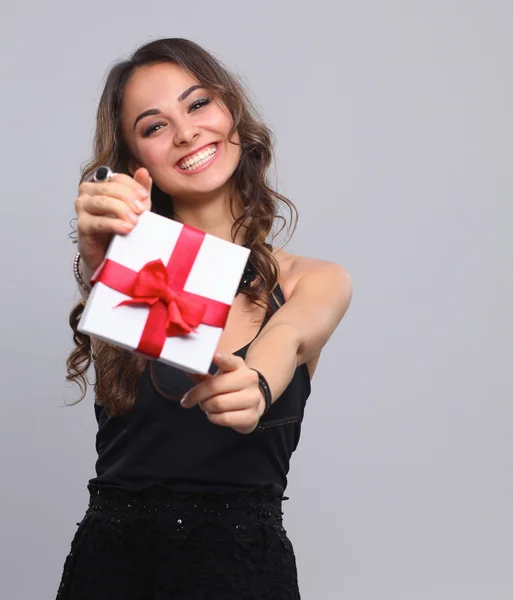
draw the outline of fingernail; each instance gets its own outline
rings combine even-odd
[[[137,192],[138,196],[142,199],[144,200],[145,199],[148,197],[148,193],[146,190],[142,189],[138,189]]]
[[[185,394],[181,400],[180,403],[182,407],[187,408],[186,402],[187,400],[188,394]]]
[[[136,222],[137,224],[138,218],[133,212],[129,212],[128,214],[128,218],[135,224]]]
[[[138,212],[142,212],[144,210],[144,206],[143,203],[138,200],[135,200],[134,205]]]

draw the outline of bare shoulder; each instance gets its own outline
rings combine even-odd
[[[320,281],[324,280],[338,283],[342,294],[350,298],[352,294],[352,280],[347,270],[340,264],[330,261],[311,258],[292,254],[279,249],[274,249],[274,255],[280,267],[280,285],[282,289],[285,300],[289,299],[294,291],[299,281],[306,275],[315,273]]]
[[[313,314],[322,314],[324,321],[318,328],[320,331],[329,332],[329,336],[342,318],[349,307],[352,297],[352,281],[350,275],[344,267],[334,262],[295,255],[284,251],[275,249],[274,254],[280,268],[280,274],[279,281],[285,301],[289,300],[297,289],[297,302],[294,310],[303,315],[313,310]],[[321,349],[305,361],[311,379],[315,373],[320,357]],[[322,306],[322,311],[318,310],[318,306]],[[329,298],[329,305],[325,303]]]

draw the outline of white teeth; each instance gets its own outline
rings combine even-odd
[[[217,149],[217,145],[213,145],[204,150],[200,151],[191,158],[188,159],[179,164],[180,168],[183,170],[191,171],[206,163],[216,153]]]

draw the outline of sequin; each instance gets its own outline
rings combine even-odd
[[[90,486],[90,501],[85,517],[80,523],[65,563],[57,600],[138,600],[155,596],[156,588],[162,598],[221,598],[243,600],[299,600],[297,573],[293,549],[282,524],[281,491],[272,485],[252,492],[237,492],[220,494],[178,493],[161,487],[132,492],[121,489]]]

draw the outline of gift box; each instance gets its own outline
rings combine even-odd
[[[144,212],[130,234],[113,236],[104,260],[92,278],[93,287],[79,322],[78,330],[91,336],[174,366],[188,372],[203,374],[208,372],[218,343],[250,253],[248,249],[150,212]]]

